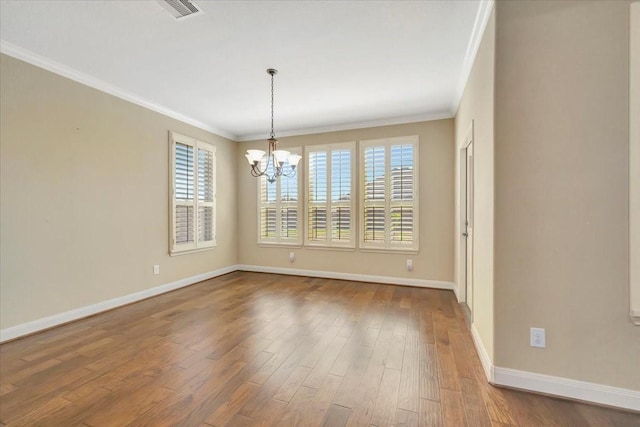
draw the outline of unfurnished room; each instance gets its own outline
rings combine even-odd
[[[198,426],[452,426],[544,426],[597,427],[640,426],[640,0],[227,1],[191,0],[0,0],[0,426]]]

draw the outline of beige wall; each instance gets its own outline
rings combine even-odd
[[[631,4],[630,83],[630,149],[629,153],[630,163],[630,187],[629,192],[630,198],[629,202],[630,224],[630,314],[636,324],[640,326],[640,0]]]
[[[427,122],[280,138],[279,148],[293,147],[419,134],[419,170],[420,250],[418,254],[375,253],[356,251],[337,251],[301,248],[271,248],[257,245],[257,179],[250,176],[249,167],[243,155],[247,148],[266,148],[266,140],[240,143],[237,151],[238,165],[237,179],[239,192],[238,207],[239,218],[238,231],[240,250],[238,263],[253,265],[397,277],[427,280],[453,281],[453,210],[454,206],[453,193],[454,166],[453,119]],[[414,259],[414,272],[406,272],[406,258]],[[294,263],[288,263],[289,250],[295,251],[296,259]]]
[[[473,299],[472,303],[473,323],[491,360],[493,360],[494,323],[493,319],[494,305],[494,279],[493,275],[494,251],[494,79],[495,29],[495,10],[490,16],[455,118],[456,156],[456,231],[454,239],[456,246],[456,284],[460,287],[465,287],[465,277],[460,271],[464,272],[465,260],[464,256],[465,244],[461,234],[464,230],[464,214],[460,214],[460,173],[461,155],[464,163],[464,152],[459,151],[465,147],[465,143],[472,121],[474,125],[474,185],[475,189],[473,259]]]
[[[259,247],[256,242],[256,180],[249,175],[243,151],[250,146],[262,146],[264,141],[236,143],[138,106],[2,54],[1,59],[1,227],[0,330],[238,263],[430,280],[453,281],[453,137],[453,119],[446,120],[283,138],[280,146],[295,146],[418,134],[420,138],[420,250],[418,254],[396,254],[295,248],[297,259],[293,265],[288,262],[289,248],[281,249]],[[216,144],[218,157],[217,212],[217,248],[207,252],[168,257],[168,133],[169,129]],[[414,272],[406,272],[406,258],[414,259]],[[161,275],[152,275],[152,264],[160,264]]]
[[[629,122],[629,1],[548,2],[544,1],[500,1],[496,3],[495,148],[495,362],[498,366],[640,390],[640,328],[632,325],[629,318],[629,269],[628,176]],[[531,326],[546,328],[547,349],[529,347],[529,330]]]
[[[236,220],[235,143],[2,54],[0,78],[1,233],[0,248],[0,329],[5,328],[235,264],[237,255],[235,239]],[[218,247],[210,251],[174,257],[168,257],[168,133],[169,129],[216,144],[218,175],[217,195]],[[152,275],[152,264],[160,264],[161,275]]]

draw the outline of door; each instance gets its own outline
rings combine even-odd
[[[465,149],[466,155],[466,195],[465,230],[463,233],[466,243],[466,257],[465,286],[466,304],[471,314],[473,320],[473,218],[474,196],[474,182],[473,159],[473,140],[471,140]]]

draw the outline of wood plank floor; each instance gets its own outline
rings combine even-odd
[[[236,272],[0,346],[0,424],[10,426],[268,426],[543,426],[640,426],[640,415],[488,386],[461,310],[450,291],[254,273]]]

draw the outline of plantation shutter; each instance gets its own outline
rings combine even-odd
[[[386,191],[386,167],[385,154],[386,150],[385,146],[374,146],[365,148],[364,153],[364,199],[363,203],[364,209],[364,241],[367,243],[384,243],[385,239],[386,203],[385,197]]]
[[[171,225],[170,254],[214,246],[215,242],[215,148],[208,144],[171,132],[170,136],[171,158],[171,211]]]
[[[279,180],[280,206],[280,238],[283,240],[297,241],[299,236],[298,229],[298,207],[299,203],[298,190],[298,178],[297,174],[292,177],[281,176]],[[284,163],[283,168],[286,172],[290,170],[290,165],[288,161]]]
[[[299,174],[299,169],[293,177],[280,176],[271,184],[264,175],[259,177],[258,196],[258,242],[272,244],[295,244],[300,243],[301,234],[299,230],[300,225],[299,221],[300,203],[298,184]],[[262,158],[260,166],[261,171],[267,168],[267,174],[273,175],[275,171],[272,161],[267,165],[266,158]],[[285,162],[282,169],[287,172],[291,170],[289,163]],[[300,149],[290,149],[291,153],[296,153]]]
[[[195,241],[195,223],[194,200],[194,146],[181,143],[175,143],[175,163],[174,167],[175,171],[174,177],[175,199],[175,245],[192,245]]]
[[[277,199],[276,195],[277,191],[277,182],[269,183],[265,176],[260,176],[260,210],[259,215],[260,237],[262,239],[277,239]],[[274,168],[272,163],[269,163],[267,170],[268,175],[272,175],[274,172]],[[260,166],[262,171],[267,165],[265,159],[263,159]]]
[[[361,247],[366,248],[418,250],[417,229],[417,159],[418,137],[400,137],[394,138],[362,142],[361,148],[363,167],[363,189],[361,215],[362,221]]]
[[[327,241],[327,151],[315,151],[308,154],[308,195],[308,239],[315,241]]]
[[[215,158],[214,153],[211,147],[203,144],[198,144],[198,242],[200,247],[213,243],[215,238]]]
[[[391,173],[390,182],[391,187],[390,214],[390,239],[392,243],[397,243],[411,245],[413,242],[413,225],[414,219],[413,215],[414,197],[413,186],[414,188],[413,145],[409,144],[403,145],[392,145],[390,152]]]
[[[351,242],[352,236],[351,227],[352,223],[351,219],[352,207],[352,162],[353,150],[347,149],[331,151],[331,209],[330,213],[331,219],[331,240],[334,242],[343,242],[347,243]]]
[[[352,174],[355,146],[353,142],[321,146],[313,146],[307,150],[307,227],[306,244],[313,246],[331,246],[354,247],[356,243],[353,239],[353,196],[354,185]]]

